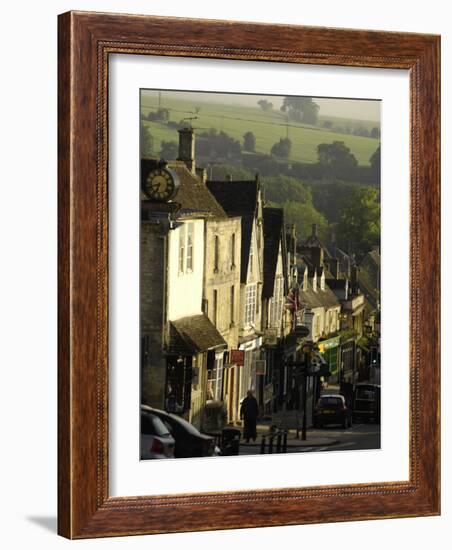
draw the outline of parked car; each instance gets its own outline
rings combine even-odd
[[[215,440],[213,437],[200,433],[198,429],[187,421],[176,414],[170,413],[157,409],[145,407],[151,412],[159,418],[166,426],[175,440],[174,456],[178,458],[214,456],[220,452],[215,444]]]
[[[354,394],[353,417],[355,420],[380,422],[380,406],[381,394],[380,385],[365,383],[360,383],[355,386]]]
[[[163,421],[144,406],[141,409],[140,443],[141,451],[141,459],[155,459],[174,458],[175,441],[168,428]]]
[[[318,401],[314,411],[314,427],[322,427],[328,424],[339,424],[346,429],[352,426],[352,411],[346,404],[344,396],[337,394],[331,394],[327,395],[322,395]]]

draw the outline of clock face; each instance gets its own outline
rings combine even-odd
[[[169,171],[163,168],[157,168],[150,172],[145,181],[144,190],[148,197],[154,200],[163,202],[169,200],[174,196],[176,189],[174,178]]]

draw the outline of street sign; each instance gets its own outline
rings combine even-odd
[[[303,325],[296,325],[294,330],[295,334],[299,337],[303,337],[304,338],[308,336],[310,332],[309,328],[307,326]]]
[[[241,350],[231,350],[230,353],[230,363],[234,364],[238,366],[244,366],[245,354],[245,352]]]

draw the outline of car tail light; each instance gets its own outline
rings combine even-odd
[[[153,439],[152,445],[151,446],[150,451],[156,453],[163,453],[164,451],[164,446],[162,442],[161,441],[157,439]]]

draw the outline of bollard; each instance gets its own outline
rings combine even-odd
[[[287,439],[288,435],[287,431],[284,431],[283,440],[283,444],[282,451],[283,453],[287,453]]]
[[[266,442],[265,436],[262,436],[261,444],[260,449],[260,454],[265,454],[265,450]]]
[[[271,435],[269,439],[268,454],[272,454],[273,452],[273,443],[274,435]]]
[[[277,453],[281,453],[281,447],[282,433],[280,430],[277,435],[276,452]]]

